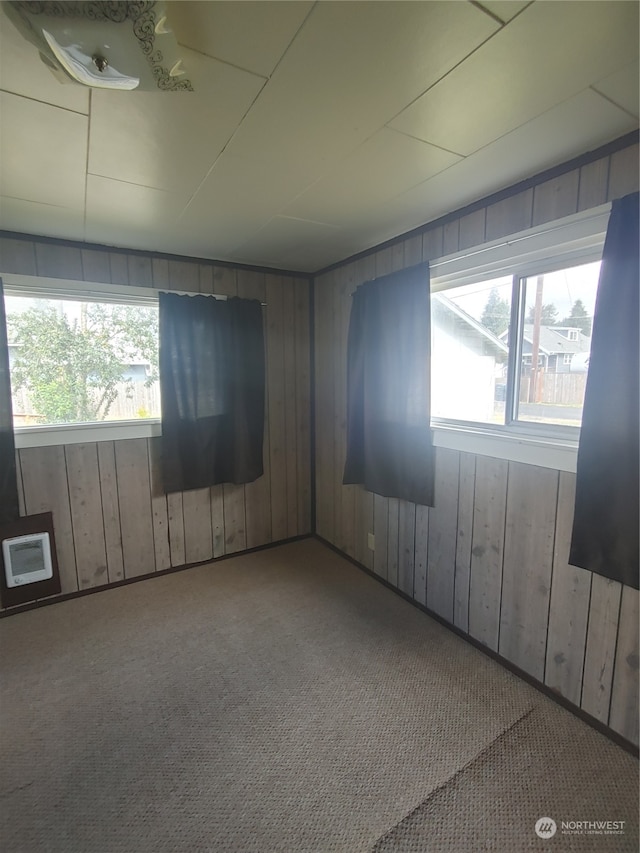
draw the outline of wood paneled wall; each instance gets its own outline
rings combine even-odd
[[[21,513],[30,514],[52,510],[63,594],[116,582],[183,565],[198,562],[311,532],[310,443],[310,370],[309,279],[284,276],[188,260],[174,260],[131,253],[4,237],[0,239],[0,268],[2,272],[196,292],[234,295],[266,301],[265,324],[267,397],[264,451],[265,474],[248,485],[229,485],[165,495],[161,488],[158,467],[161,438],[135,439],[21,449],[17,453]]]
[[[436,506],[428,508],[371,494],[360,487],[341,485],[345,454],[346,422],[346,339],[352,291],[364,281],[429,259],[433,259],[601,204],[638,189],[638,145],[633,145],[490,205],[382,249],[319,276],[315,283],[316,449],[317,534],[426,607],[634,743],[638,743],[638,591],[567,564],[575,485],[574,474],[441,448],[436,451]],[[367,534],[374,533],[375,551],[367,549]]]

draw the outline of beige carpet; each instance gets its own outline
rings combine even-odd
[[[3,669],[2,700],[0,848],[4,853],[154,853],[158,851],[268,853],[484,850],[573,849],[626,850],[637,834],[636,761],[457,637],[313,540],[308,540],[17,615],[0,622]],[[594,802],[607,820],[627,820],[625,835],[602,839],[600,848],[567,846],[559,834],[545,843],[534,835],[532,822],[547,812],[557,819],[590,818]]]

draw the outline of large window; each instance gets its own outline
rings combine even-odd
[[[157,418],[161,415],[158,376],[158,305],[152,299],[142,304],[124,304],[115,300],[101,301],[44,294],[24,295],[8,288],[5,297],[14,424],[18,428],[69,424],[141,420]]]
[[[591,342],[591,333],[606,220],[605,214],[566,223],[488,249],[434,263],[432,281],[432,414],[436,427],[450,422],[525,433],[576,435],[581,422]]]

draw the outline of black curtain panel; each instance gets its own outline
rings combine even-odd
[[[430,290],[428,265],[423,264],[364,283],[353,296],[348,337],[347,362],[347,451],[343,482],[347,484],[362,484],[368,490],[380,495],[399,498],[425,505],[433,505],[434,458],[430,425]]]
[[[13,419],[6,324],[6,317],[2,282],[0,279],[0,524],[11,522],[18,518],[19,512]]]
[[[262,476],[265,390],[264,340],[261,304],[257,301],[235,298],[220,300],[207,296],[184,296],[160,293],[159,357],[162,416],[162,467],[165,492],[188,490],[223,483],[246,484]]]
[[[592,340],[577,464],[576,500],[569,563],[639,588],[639,453],[640,439],[639,420],[640,400],[639,341],[639,194],[635,193],[613,203],[605,242],[593,324]]]

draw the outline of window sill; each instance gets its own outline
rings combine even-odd
[[[153,437],[161,435],[160,419],[146,419],[142,420],[116,421],[85,424],[69,424],[50,426],[42,426],[19,428],[15,429],[15,444],[17,449],[84,443]]]
[[[577,437],[549,437],[521,431],[502,430],[472,426],[437,423],[433,423],[433,441],[435,446],[558,470],[575,473],[578,444]]]

